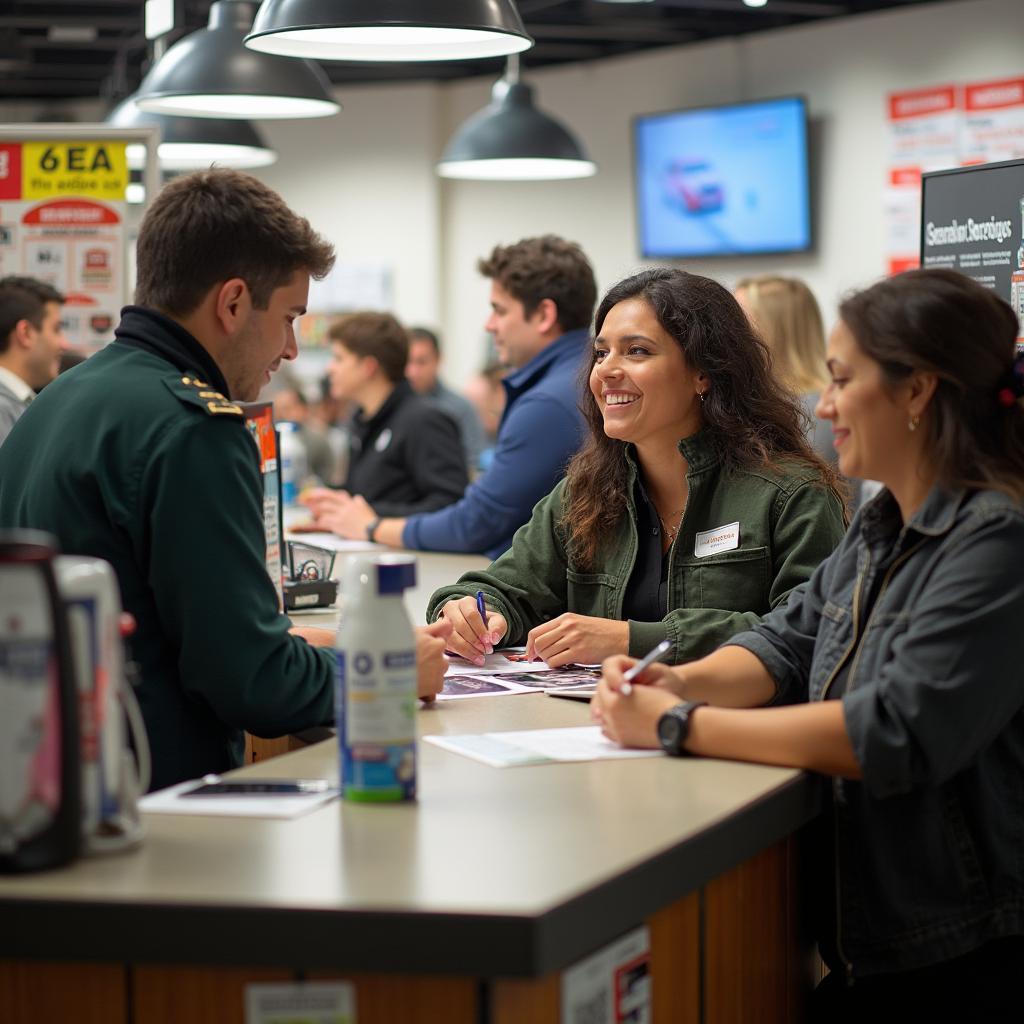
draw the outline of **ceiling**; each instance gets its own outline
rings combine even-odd
[[[0,101],[49,101],[56,106],[64,100],[101,97],[113,102],[134,91],[151,60],[143,30],[144,0],[1,0],[0,5]],[[593,0],[518,0],[519,11],[537,45],[521,56],[525,69],[626,54],[655,47],[688,43],[893,8],[948,0],[769,0],[764,8],[749,8],[740,0],[654,0],[646,3]],[[405,65],[321,62],[330,79],[337,84],[431,78],[441,80],[495,73],[502,63],[493,59]],[[184,15],[182,33],[205,27],[211,0],[176,0]]]

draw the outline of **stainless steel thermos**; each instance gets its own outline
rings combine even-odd
[[[56,545],[49,535],[33,531],[0,531],[0,871],[13,872],[56,866],[74,859],[82,845],[82,795],[78,697],[71,653],[67,615],[58,587],[55,570]]]

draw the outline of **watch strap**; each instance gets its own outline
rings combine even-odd
[[[381,517],[376,516],[366,525],[366,537],[368,541],[375,542],[376,538],[375,537],[376,531],[379,527],[381,522]]]
[[[664,751],[673,756],[689,756],[689,752],[685,748],[685,744],[689,731],[692,712],[699,707],[707,706],[707,701],[685,701],[670,708],[659,718],[658,729],[658,736]]]

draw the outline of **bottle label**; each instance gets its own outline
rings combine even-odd
[[[415,735],[416,695],[415,652],[406,650],[375,652],[337,650],[336,655],[336,718],[340,752],[342,789],[345,798],[358,801],[394,801],[415,799],[416,758]]]
[[[3,592],[0,598],[0,739],[0,853],[11,853],[19,844],[49,827],[60,802],[60,704],[56,661],[48,597],[39,571],[29,566],[4,566]]]

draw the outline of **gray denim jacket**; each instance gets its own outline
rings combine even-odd
[[[835,934],[821,937],[851,977],[941,963],[999,937],[1024,934],[1024,673],[1019,646],[1024,625],[1024,509],[1009,497],[991,491],[950,493],[936,487],[905,529],[892,495],[886,490],[859,512],[839,548],[787,602],[752,630],[728,641],[756,653],[777,682],[776,704],[841,697],[846,725],[864,779],[833,781],[834,863],[825,874],[834,878],[834,924]]]

